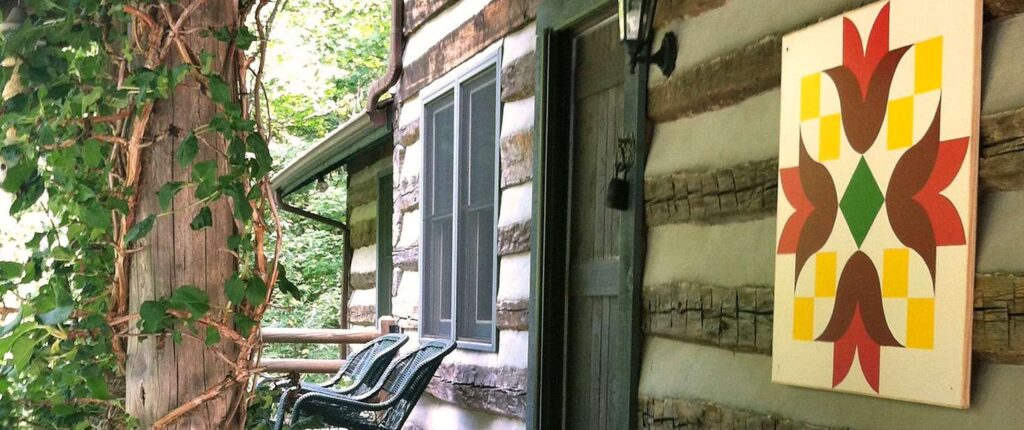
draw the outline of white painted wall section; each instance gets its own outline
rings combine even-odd
[[[725,286],[774,285],[774,260],[776,221],[773,217],[754,221],[709,226],[686,224],[674,224],[649,228],[647,260],[643,285],[654,285],[678,281],[685,281]]]
[[[360,248],[354,250],[351,268],[351,273],[370,273],[376,271],[377,245],[372,245]]]
[[[534,112],[535,98],[531,97],[526,99],[505,103],[503,107],[503,113],[500,137],[505,137],[516,134],[521,131],[533,128],[534,124]]]
[[[504,300],[511,300],[524,299],[529,297],[531,270],[531,261],[529,252],[528,252],[501,257],[499,264],[499,276],[497,298],[499,301]]]
[[[504,39],[503,52],[503,67],[527,54],[535,51],[536,43],[536,26],[534,22],[525,27],[509,35]]]
[[[499,227],[525,221],[530,219],[532,215],[532,182],[528,182],[520,185],[508,188],[502,191],[500,199],[500,213],[498,223]]]

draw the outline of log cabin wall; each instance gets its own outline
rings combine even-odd
[[[404,332],[412,337],[407,348],[416,347],[420,314],[421,279],[419,272],[419,246],[422,227],[420,177],[423,166],[423,144],[420,131],[423,102],[420,92],[431,83],[448,79],[456,68],[474,63],[482,56],[500,49],[500,185],[497,228],[497,290],[495,303],[497,335],[496,353],[457,349],[443,364],[406,425],[415,428],[518,429],[525,427],[527,357],[529,341],[527,307],[530,284],[530,229],[535,70],[534,60],[536,0],[406,0],[404,32],[407,38],[403,62],[403,70],[396,97],[398,109],[393,160],[394,187],[393,248],[394,282],[392,310]]]
[[[676,0],[662,2],[656,24],[660,35],[669,30],[679,35],[680,52],[675,73],[667,79],[656,68],[650,73],[649,116],[655,125],[645,184],[648,249],[643,286],[643,330],[645,335],[638,415],[643,428],[1019,428],[1024,421],[1018,389],[1024,378],[1024,256],[1019,245],[1024,237],[1024,165],[1019,152],[1024,136],[1024,0],[986,0],[983,51],[983,106],[973,347],[975,353],[971,409],[964,411],[770,384],[779,125],[781,35],[870,2],[858,0]]]
[[[346,221],[350,229],[350,240],[353,253],[350,269],[350,285],[347,310],[349,328],[374,328],[377,315],[377,281],[378,179],[381,172],[391,167],[392,152],[390,146],[384,145],[375,148],[361,155],[347,164],[348,182]]]

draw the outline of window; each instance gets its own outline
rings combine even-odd
[[[423,288],[421,330],[424,337],[455,338],[463,348],[493,350],[495,342],[496,236],[499,112],[498,60],[496,56],[444,88],[426,101],[423,113],[424,170],[422,175],[423,187],[423,231],[420,257]]]

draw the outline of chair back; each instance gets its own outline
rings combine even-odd
[[[387,395],[387,399],[381,399],[382,402],[389,402],[393,405],[384,412],[379,421],[381,427],[392,430],[400,430],[402,426],[428,385],[444,358],[455,349],[456,343],[449,340],[433,340],[422,344],[417,350],[402,357],[392,364],[380,388],[381,393]]]
[[[331,379],[326,382],[323,386],[334,386],[344,378],[350,379],[356,385],[345,387],[336,387],[354,396],[365,392],[376,386],[380,378],[398,352],[401,346],[407,342],[408,336],[401,334],[388,334],[376,338],[362,349],[351,355],[347,361]]]

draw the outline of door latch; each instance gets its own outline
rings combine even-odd
[[[618,150],[616,154],[613,177],[609,182],[606,197],[606,207],[622,211],[628,209],[629,205],[629,197],[630,185],[627,179],[627,174],[630,167],[633,163],[635,154],[635,137],[632,134],[618,139]]]

